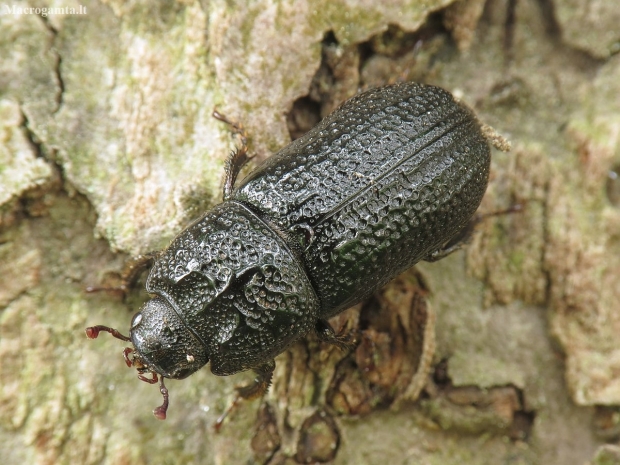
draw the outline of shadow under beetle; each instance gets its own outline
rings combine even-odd
[[[268,389],[275,365],[274,358],[313,328],[323,341],[346,346],[345,336],[336,335],[326,320],[362,300],[420,260],[434,261],[455,250],[471,230],[472,218],[486,190],[490,164],[490,148],[475,114],[443,89],[413,82],[369,90],[348,100],[313,129],[265,161],[235,187],[235,179],[248,154],[245,146],[233,153],[227,165],[223,201],[180,233],[167,248],[154,256],[145,289],[153,296],[132,319],[129,338],[106,326],[88,327],[85,333],[93,339],[103,330],[134,345],[124,351],[126,363],[136,368],[140,379],[154,384],[161,376],[160,387],[165,403],[153,411],[157,418],[165,419],[169,400],[163,378],[184,379],[210,362],[213,374],[228,375],[251,368],[258,374],[253,384],[239,389],[240,398],[260,397]]]

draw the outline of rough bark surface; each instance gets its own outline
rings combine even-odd
[[[554,464],[569,465],[618,463],[620,428],[620,41],[618,0],[376,0],[83,1],[0,4],[0,421],[0,456],[5,464],[269,463]],[[322,345],[312,335],[278,357],[273,387],[262,401],[242,403],[217,434],[212,426],[234,397],[234,386],[251,380],[251,373],[218,379],[206,369],[181,382],[170,381],[171,405],[167,421],[159,422],[149,412],[162,402],[157,388],[139,382],[122,361],[122,343],[110,337],[87,341],[83,329],[101,323],[128,333],[130,317],[146,296],[137,289],[124,299],[110,293],[85,294],[85,286],[111,282],[127,256],[163,247],[194,217],[219,201],[222,167],[233,142],[227,127],[210,116],[214,108],[244,123],[257,161],[267,157],[359,89],[400,79],[417,80],[445,87],[474,108],[479,117],[513,142],[511,153],[493,153],[491,182],[480,210],[492,213],[520,202],[524,211],[485,219],[468,248],[434,264],[420,264],[364,303],[333,319],[333,327],[359,329],[360,345],[350,353]],[[42,10],[51,7],[75,8],[84,14]]]

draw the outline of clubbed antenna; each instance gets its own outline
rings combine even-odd
[[[135,367],[138,372],[138,378],[143,381],[153,385],[159,381],[160,387],[160,392],[163,397],[163,403],[152,411],[154,415],[158,420],[165,420],[169,403],[169,390],[165,387],[163,375],[159,379],[157,373],[146,366],[139,354],[132,348],[126,347],[123,352],[123,357],[128,367]],[[114,337],[123,341],[130,342],[131,340],[129,337],[122,334],[117,330],[103,325],[96,325],[85,329],[86,336],[90,339],[96,339],[102,331],[110,333]],[[149,373],[153,376],[150,379],[143,374]]]
[[[114,337],[121,340],[126,341],[132,341],[129,337],[125,336],[115,329],[106,326],[100,325],[89,327],[85,330],[88,339],[96,339],[101,331],[109,332]]]
[[[167,389],[164,384],[164,379],[163,375],[160,379],[160,392],[164,398],[162,405],[153,410],[153,413],[156,418],[160,420],[166,420],[166,414],[169,404],[169,394]]]

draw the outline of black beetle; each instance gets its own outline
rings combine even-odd
[[[273,358],[314,328],[321,340],[346,346],[345,336],[336,335],[326,320],[363,299],[420,260],[435,260],[454,250],[470,229],[471,221],[487,187],[490,163],[490,147],[474,114],[444,89],[412,82],[368,90],[348,100],[313,129],[262,163],[235,188],[235,178],[246,157],[246,144],[230,158],[224,189],[224,200],[180,233],[166,249],[156,255],[145,288],[153,296],[132,319],[129,338],[106,326],[87,327],[87,335],[94,339],[102,329],[134,345],[123,352],[128,365],[137,368],[141,379],[155,383],[159,374],[165,403],[153,412],[159,418],[165,418],[169,397],[162,378],[184,379],[210,361],[213,374],[228,375],[251,368],[258,374],[254,384],[238,390],[242,398],[261,396],[268,388],[275,365]]]

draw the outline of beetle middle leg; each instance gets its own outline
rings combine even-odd
[[[241,169],[253,156],[248,156],[247,134],[243,125],[228,118],[214,109],[212,116],[217,119],[231,126],[233,134],[238,135],[242,146],[232,151],[225,164],[225,176],[223,188],[223,200],[228,200],[231,196],[238,175]]]
[[[116,292],[120,293],[124,296],[133,287],[141,273],[150,265],[157,256],[157,252],[149,252],[151,253],[142,254],[131,258],[126,261],[120,274],[119,284],[116,286],[89,286],[85,289],[87,293],[102,292]]]
[[[356,335],[356,331],[346,331],[344,330],[337,334],[329,323],[325,320],[319,319],[315,326],[315,331],[317,336],[320,341],[335,345],[345,351],[350,351],[355,348],[357,340]]]

